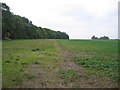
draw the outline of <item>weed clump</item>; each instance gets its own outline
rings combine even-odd
[[[13,63],[17,63],[19,62],[15,62]]]
[[[11,61],[5,61],[5,63],[11,63]]]
[[[13,79],[12,81],[15,82],[17,80]]]
[[[20,64],[24,65],[28,64],[23,62]]]
[[[19,61],[18,57],[17,59],[14,60]]]
[[[40,51],[40,49],[38,48],[34,49],[33,49],[30,51],[37,52],[35,51]]]
[[[34,64],[40,64],[40,62],[36,61],[35,60]]]
[[[22,68],[20,71],[23,72]]]

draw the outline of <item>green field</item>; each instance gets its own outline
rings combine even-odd
[[[9,87],[24,88],[39,88],[41,87],[46,88],[53,87],[51,88],[57,87],[62,88],[69,87],[82,87],[80,88],[89,87],[87,88],[94,87],[110,87],[115,88],[113,87],[118,87],[117,81],[118,79],[118,41],[116,40],[63,40],[41,39],[35,40],[7,40],[3,41],[3,58],[2,62],[3,72],[3,87],[5,88]]]

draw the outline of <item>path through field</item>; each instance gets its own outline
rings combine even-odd
[[[74,57],[75,57],[80,54],[73,52],[72,52],[66,49],[62,46],[55,40],[52,40],[53,43],[54,41],[54,46],[57,50],[58,51],[57,53],[59,56],[59,60],[53,60],[49,63],[47,63],[44,65],[42,65],[42,62],[37,62],[29,64],[26,70],[25,69],[25,73],[23,82],[19,85],[16,87],[23,88],[56,88],[73,88],[77,87],[84,88],[103,87],[114,87],[111,80],[107,78],[105,79],[107,80],[101,80],[95,76],[94,75],[90,76],[87,75],[84,68],[82,66],[78,65],[74,62]],[[46,55],[42,54],[39,55],[43,57],[41,58],[46,58]],[[26,78],[28,78],[28,76],[30,80],[25,79]],[[31,74],[31,78],[30,76]]]

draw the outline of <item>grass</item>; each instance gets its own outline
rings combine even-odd
[[[68,82],[74,81],[77,77],[77,73],[73,70],[69,69],[70,70],[65,70],[61,69],[60,68],[59,73],[61,77],[64,81],[62,82],[65,84]]]
[[[65,40],[63,41],[59,41],[60,44],[64,47],[70,51],[71,51],[78,54],[75,58],[74,56],[74,63],[75,61],[78,65],[82,65],[86,70],[88,74],[98,74],[96,75],[102,78],[106,77],[104,76],[111,78],[116,81],[118,80],[118,41],[116,40]],[[102,76],[99,76],[100,75]]]
[[[91,71],[95,71],[96,74],[96,71],[100,72],[100,70],[102,74],[103,73],[108,76],[112,78],[114,79],[112,80],[118,80],[118,61],[114,60],[110,60],[110,58],[107,58],[98,56],[94,56],[90,58],[88,58],[82,57],[84,58],[80,57],[76,58],[75,61],[77,64],[81,65]]]
[[[26,71],[29,65],[33,64],[37,62],[41,69],[47,74],[51,73],[56,71],[56,73],[62,80],[63,78],[63,83],[66,84],[71,82],[71,80],[75,81],[78,77],[77,74],[78,73],[73,70],[60,69],[61,58],[60,55],[60,47],[57,46],[59,46],[73,53],[75,53],[75,56],[73,57],[73,61],[77,64],[83,67],[86,71],[85,72],[89,75],[87,76],[95,75],[98,77],[96,78],[101,78],[103,79],[107,77],[117,82],[118,78],[118,41],[116,40],[47,40],[41,39],[42,40],[37,39],[39,40],[9,40],[3,41],[3,53],[2,58],[3,58],[2,62],[3,68],[3,87],[16,87],[16,86],[21,84],[24,80],[31,80],[33,81],[38,78],[32,74],[27,74]]]
[[[24,79],[24,77],[26,69],[28,66],[29,65],[37,61],[38,61],[43,64],[41,65],[45,68],[43,69],[47,69],[47,65],[49,64],[50,65],[53,61],[54,60],[58,61],[56,60],[60,57],[56,55],[58,50],[54,46],[55,43],[53,41],[47,40],[12,40],[10,41],[3,41],[3,87],[12,87],[16,86],[21,83]],[[57,66],[57,63],[53,63],[52,66]],[[31,75],[27,76],[31,78]],[[41,56],[44,55],[44,57]],[[33,77],[32,79],[34,79]]]
[[[81,52],[79,51],[88,53],[92,54],[90,53],[95,53],[105,55],[106,54],[107,55],[111,55],[116,56],[118,51],[118,41],[116,40],[107,40],[109,41],[105,40],[62,40],[64,41],[59,41],[61,45],[62,45],[66,48],[73,51],[77,52]]]

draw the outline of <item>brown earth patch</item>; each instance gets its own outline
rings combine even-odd
[[[39,57],[41,58],[45,58],[45,55],[44,54],[40,54]]]
[[[40,65],[31,64],[27,69],[25,73],[28,75],[33,75],[35,78],[32,80],[26,80],[21,84],[17,87],[20,88],[56,88],[54,87],[58,88],[56,87],[60,88],[63,88],[64,87],[61,83],[61,81],[56,74],[57,73],[47,71],[42,69],[40,66]],[[26,76],[25,78],[27,78]]]

